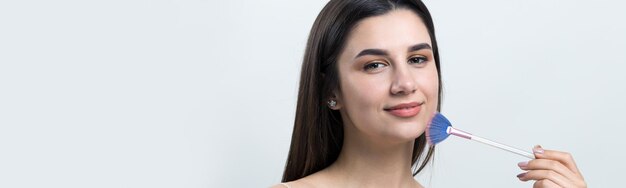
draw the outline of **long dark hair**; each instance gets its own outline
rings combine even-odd
[[[344,46],[347,36],[356,23],[366,18],[387,13],[392,10],[401,8],[414,11],[422,20],[428,30],[430,37],[439,79],[439,87],[437,111],[440,110],[442,88],[438,49],[434,31],[433,21],[427,8],[420,0],[331,0],[325,6],[316,19],[310,32],[302,65],[295,120],[290,148],[282,181],[286,182],[296,180],[326,168],[336,160],[342,148],[344,134],[342,118],[339,112],[328,108],[325,103],[332,95],[332,90],[338,90],[339,84],[339,79],[337,67],[337,59]],[[429,147],[422,163],[418,165],[418,161],[423,154],[426,147],[425,135],[421,134],[415,141],[412,156],[412,163],[413,175],[419,173],[433,156],[434,146]]]

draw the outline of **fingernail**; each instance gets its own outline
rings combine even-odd
[[[533,149],[533,153],[538,154],[543,154],[544,152],[544,151],[540,145],[536,145]]]
[[[518,165],[520,168],[525,168],[527,166],[528,162],[526,161],[522,161],[524,162],[519,162]]]
[[[526,172],[522,173],[521,173],[516,176],[521,179],[522,177],[526,175]]]

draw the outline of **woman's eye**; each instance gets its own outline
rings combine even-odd
[[[422,56],[415,56],[410,58],[409,57],[408,63],[411,64],[422,64],[426,62],[427,60],[427,58]]]
[[[364,66],[364,70],[369,71],[385,67],[386,65],[383,63],[378,62],[374,62],[372,63],[367,64]]]

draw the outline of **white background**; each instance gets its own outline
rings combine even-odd
[[[0,1],[0,187],[266,187],[279,182],[287,155],[293,123],[300,67],[308,31],[326,1],[251,0],[237,1],[153,1],[129,0],[97,1],[40,1]],[[426,2],[434,18],[440,50],[444,86],[443,111],[458,128],[511,145],[529,150],[536,143],[548,149],[566,150],[573,154],[590,187],[621,187],[625,158],[624,143],[626,100],[626,12],[622,1],[567,1],[545,0],[515,1],[480,0],[432,1]],[[427,172],[417,177],[423,185],[430,187],[532,187],[531,183],[520,183],[514,175],[521,172],[515,165],[524,158],[470,141],[452,137],[439,145],[434,164]]]

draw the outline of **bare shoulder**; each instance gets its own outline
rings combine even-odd
[[[289,182],[281,183],[275,185],[270,188],[312,188],[317,187],[314,185],[307,181],[307,179],[303,178],[301,179]]]
[[[273,186],[270,188],[309,188],[322,187],[326,187],[324,186],[319,186],[322,185],[318,176],[319,175],[314,174],[303,178],[296,180],[288,182],[280,183]]]
[[[275,185],[274,185],[269,188],[289,188],[291,187],[284,183],[280,183]]]
[[[307,188],[314,187],[310,184],[305,183],[307,182],[303,182],[299,180],[296,180],[296,181],[281,183],[275,185],[269,188]]]

